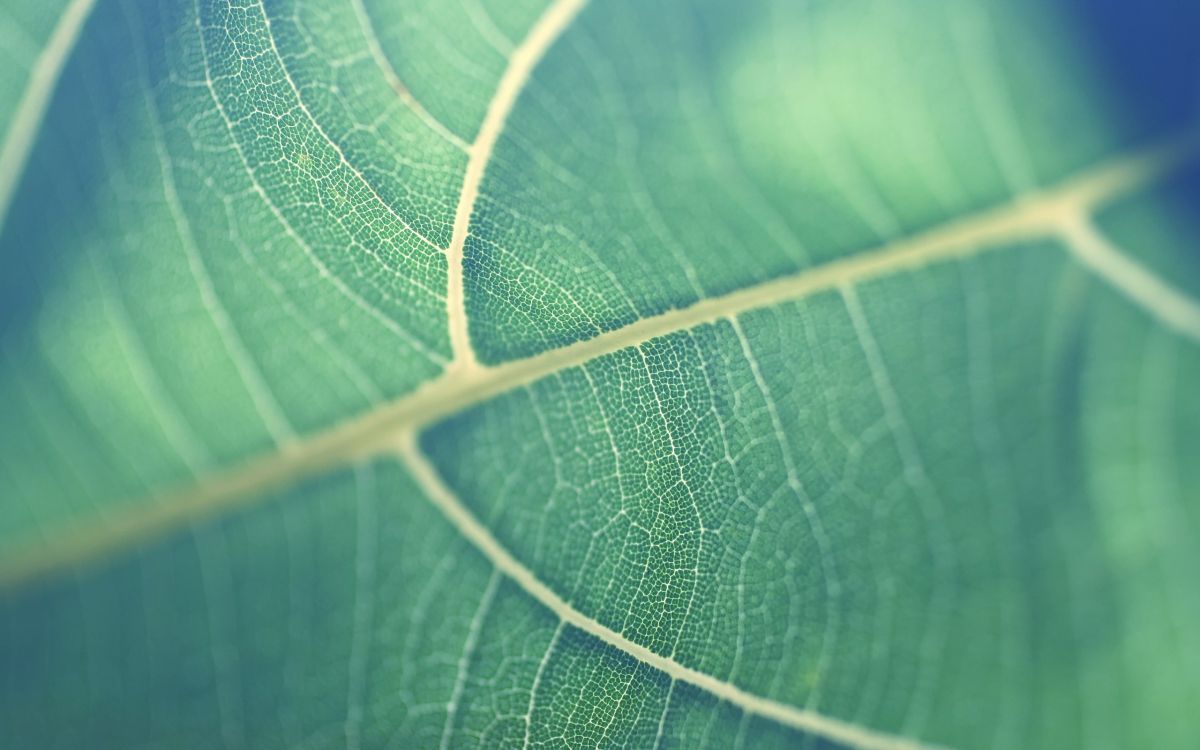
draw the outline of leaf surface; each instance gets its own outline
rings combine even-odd
[[[1165,2],[1135,13],[1112,4],[874,2],[642,4],[614,1],[384,3],[373,0],[122,1],[5,8],[23,39],[0,91],[6,192],[0,189],[0,587],[0,740],[12,747],[481,747],[518,746],[972,748],[1188,746],[1200,687],[1197,589],[1200,408],[1200,273],[1196,245],[1194,9]]]

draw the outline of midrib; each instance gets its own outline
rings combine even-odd
[[[584,341],[497,366],[451,369],[413,392],[331,428],[297,440],[234,469],[210,475],[195,484],[166,493],[152,502],[135,502],[100,528],[89,522],[58,534],[53,542],[16,550],[0,563],[0,590],[17,589],[39,579],[121,553],[199,521],[264,502],[267,494],[326,471],[389,452],[403,435],[417,432],[443,418],[553,374],[661,336],[846,285],[850,285],[958,257],[967,257],[1035,238],[1063,237],[1096,207],[1162,178],[1196,155],[1195,141],[1175,141],[1095,167],[1056,187],[1013,203],[950,222],[909,238],[652,317]]]

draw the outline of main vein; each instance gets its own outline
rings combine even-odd
[[[450,244],[447,250],[448,271],[447,304],[449,335],[453,357],[451,365],[452,370],[468,371],[479,367],[470,343],[465,298],[463,261],[465,244],[475,204],[479,196],[479,189],[497,141],[520,94],[536,66],[550,47],[561,35],[586,4],[587,0],[557,0],[544,11],[520,45],[514,49],[485,114],[477,135],[471,146],[456,211]]]
[[[3,144],[0,148],[0,230],[3,229],[7,213],[42,121],[65,63],[69,58],[81,30],[95,4],[95,0],[72,0],[59,19],[44,49],[35,62],[10,124]]]
[[[686,666],[652,651],[577,610],[541,581],[498,542],[488,529],[479,522],[446,485],[417,446],[412,433],[405,433],[398,442],[397,450],[402,461],[425,493],[455,528],[500,571],[563,621],[678,680],[689,683],[747,712],[862,750],[932,750],[932,746],[913,739],[883,733],[750,693],[732,684]]]
[[[398,435],[420,431],[424,426],[554,373],[664,335],[833,289],[955,258],[974,255],[1038,237],[1070,237],[1070,228],[1100,205],[1161,178],[1195,156],[1196,144],[1190,140],[1173,142],[1095,167],[1056,187],[1002,206],[956,220],[906,239],[654,316],[584,341],[492,367],[453,368],[409,394],[324,431],[287,444],[240,467],[208,477],[149,502],[134,503],[100,527],[91,521],[57,535],[53,542],[17,549],[0,561],[0,590],[17,589],[32,581],[113,556],[201,520],[266,501],[268,494],[308,477],[392,450]]]

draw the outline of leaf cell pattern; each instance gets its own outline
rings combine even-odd
[[[1110,3],[881,2],[635,3],[618,0],[379,2],[372,0],[63,1],[0,7],[0,260],[0,499],[0,744],[15,747],[778,747],[933,748],[1187,747],[1198,731],[1200,594],[1196,591],[1200,418],[1200,271],[1195,256],[1196,104],[1195,10],[1182,2],[1132,10]]]

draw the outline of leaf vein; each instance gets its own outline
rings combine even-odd
[[[909,738],[886,734],[750,693],[734,685],[688,667],[671,658],[662,656],[629,639],[600,622],[577,610],[541,581],[506,549],[470,512],[445,484],[417,445],[414,434],[408,433],[397,449],[399,456],[432,503],[461,534],[490,561],[496,570],[511,580],[560,619],[676,680],[687,682],[745,711],[796,729],[837,741],[861,750],[931,750],[934,746]]]
[[[562,370],[575,367],[630,346],[750,311],[945,261],[979,255],[1025,240],[1055,237],[1095,207],[1163,178],[1200,155],[1200,142],[1193,138],[1166,143],[1094,168],[1061,185],[1031,197],[941,225],[935,229],[838,260],[660,314],[571,345],[495,366],[460,371],[450,370],[411,393],[237,467],[202,478],[197,483],[167,492],[155,503],[132,504],[130,513],[114,518],[102,531],[87,523],[61,533],[53,544],[36,543],[13,551],[0,562],[0,592],[20,588],[40,578],[55,575],[138,546],[197,522],[261,502],[264,494],[345,464],[389,451],[399,436]],[[1141,268],[1112,249],[1126,264]],[[1142,278],[1157,278],[1142,268]]]
[[[475,204],[479,196],[480,187],[496,143],[518,98],[538,63],[586,4],[587,0],[555,0],[534,24],[526,37],[513,52],[490,101],[476,137],[471,146],[456,209],[451,241],[446,253],[448,265],[447,310],[453,365],[465,371],[479,368],[470,341],[466,308],[463,262],[465,245]]]

